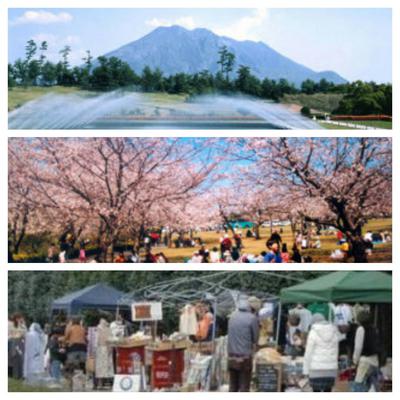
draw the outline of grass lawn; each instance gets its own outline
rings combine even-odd
[[[372,127],[375,127],[379,129],[392,129],[392,122],[390,121],[358,121],[344,120],[340,122],[354,123],[352,124],[354,124]],[[326,123],[322,121],[318,121],[318,122],[322,127],[326,129],[339,130],[353,130],[358,128],[356,128],[343,126]]]
[[[38,98],[44,95],[52,93],[57,94],[86,93],[78,88],[72,87],[54,86],[52,87],[29,87],[25,88],[19,87],[15,87],[8,90],[8,111],[11,111],[21,106],[27,102]]]
[[[159,92],[160,93],[141,93],[141,94],[145,99],[145,100],[150,102],[155,105],[159,104],[160,105],[171,104],[182,103],[186,101],[187,95],[179,94],[171,94]]]
[[[374,127],[381,129],[392,129],[392,121],[378,121],[380,120],[374,121],[352,121],[348,120],[350,121],[342,121],[344,122],[355,123],[355,124],[367,126]]]
[[[354,130],[357,128],[353,128],[344,126],[335,125],[318,121],[319,125],[324,128],[330,130]]]
[[[319,236],[323,247],[320,249],[311,249],[303,250],[301,254],[311,256],[314,262],[334,262],[329,257],[332,251],[338,248],[335,234]],[[270,235],[270,228],[261,228],[261,240],[243,237],[244,247],[243,252],[253,254],[257,254],[266,249],[265,243]],[[154,253],[161,251],[167,256],[170,262],[182,262],[185,257],[190,257],[197,248],[153,248]],[[371,262],[391,262],[392,258],[392,243],[385,243],[377,246],[373,249],[373,253],[369,260]],[[392,225],[392,219],[379,219],[370,221],[366,226],[364,230],[379,231],[387,230],[391,233]],[[214,246],[219,248],[219,238],[221,234],[214,232],[202,232],[197,235],[205,242],[207,248],[211,250]],[[287,243],[289,250],[294,243],[289,225],[283,228],[282,240]],[[243,236],[245,236],[246,230],[243,230]]]
[[[34,100],[46,94],[57,94],[61,95],[65,94],[78,93],[84,95],[97,94],[97,92],[91,92],[80,89],[76,87],[65,87],[61,86],[43,87],[26,87],[28,88],[19,87],[15,87],[9,90],[8,91],[8,111],[11,111],[25,104],[26,102]],[[145,100],[146,100],[154,105],[160,105],[182,103],[186,101],[187,95],[173,95],[166,93],[141,93]]]
[[[8,378],[8,391],[11,392],[59,392],[60,390],[52,389],[46,388],[48,387],[35,386],[31,386],[26,384],[21,380],[17,380],[12,378]]]

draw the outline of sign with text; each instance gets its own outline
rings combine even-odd
[[[161,302],[141,302],[139,303],[133,303],[131,307],[132,313],[132,321],[153,321],[162,320],[162,306]]]

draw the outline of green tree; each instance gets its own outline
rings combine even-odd
[[[16,72],[13,65],[9,63],[8,64],[8,88],[10,89],[16,86],[17,83],[16,78]]]
[[[233,53],[229,52],[227,47],[228,46],[224,45],[219,49],[218,53],[219,55],[219,59],[216,63],[220,65],[220,71],[227,81],[229,81],[229,76],[230,72],[232,72],[235,62],[235,56]]]
[[[316,86],[315,82],[309,79],[306,80],[301,83],[301,92],[307,94],[314,94],[316,90]]]
[[[32,59],[33,59],[36,54],[37,50],[37,45],[35,41],[31,39],[31,40],[28,41],[25,47],[25,59],[28,64]]]
[[[41,73],[42,83],[45,86],[51,86],[55,84],[57,79],[57,74],[56,67],[52,62],[48,61],[46,61],[43,65],[41,69]]]

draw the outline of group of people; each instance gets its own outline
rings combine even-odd
[[[199,249],[194,252],[191,258],[187,259],[186,262],[193,263],[282,263],[291,263],[312,262],[312,257],[303,257],[299,248],[295,242],[290,252],[286,243],[283,243],[281,236],[278,231],[274,231],[266,242],[266,249],[257,255],[245,252],[242,239],[241,232],[235,232],[231,237],[226,232],[220,239],[220,248],[214,247],[210,251],[202,244]]]
[[[84,326],[81,318],[73,317],[66,323],[54,323],[51,328],[47,324],[43,330],[38,323],[33,322],[27,330],[24,319],[21,314],[15,314],[9,319],[8,336],[8,376],[17,379],[24,379],[32,383],[44,376],[51,377],[56,384],[61,382],[62,378],[71,378],[76,371],[87,372],[89,355],[93,355],[92,371],[96,387],[100,388],[107,384],[108,380],[112,379],[115,373],[113,352],[108,341],[114,336],[119,335],[124,328],[121,317],[117,317],[111,324],[104,318],[100,319],[95,329],[95,334],[91,341],[90,332]]]
[[[27,330],[24,318],[21,314],[15,314],[9,319],[8,332],[8,375],[16,379],[24,379],[32,383],[45,376],[53,378],[55,384],[63,382],[64,378],[72,379],[72,375],[78,371],[87,374],[92,373],[94,385],[97,389],[111,386],[116,372],[116,353],[111,343],[132,333],[133,327],[119,315],[111,323],[105,318],[100,318],[96,327],[86,327],[80,317],[71,317],[68,322],[53,322],[51,327],[47,323],[43,329],[34,321]],[[190,338],[196,342],[208,342],[212,340],[215,320],[210,304],[205,301],[199,301],[193,307],[193,318]]]
[[[339,230],[336,233],[337,244],[338,248],[333,251],[330,256],[332,259],[346,262],[353,255],[355,250],[352,247],[348,236]],[[365,251],[366,257],[371,256],[374,246],[384,243],[391,242],[391,236],[388,231],[380,232],[373,232],[369,230],[364,235],[361,239],[360,239],[363,245],[362,247]]]
[[[281,352],[292,357],[303,356],[303,373],[308,379],[313,392],[329,392],[333,389],[339,370],[339,355],[346,355],[355,373],[354,380],[351,385],[352,391],[379,391],[379,368],[382,357],[382,345],[378,331],[372,323],[371,314],[367,308],[360,306],[355,317],[348,304],[339,304],[335,306],[329,304],[315,303],[308,308],[300,303],[288,312],[286,331],[286,344]],[[245,392],[250,390],[252,374],[253,356],[258,349],[259,333],[260,325],[258,315],[261,303],[255,298],[243,299],[239,301],[237,310],[230,316],[228,328],[228,365],[230,377],[230,391],[240,391]]]

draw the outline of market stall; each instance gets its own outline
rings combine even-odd
[[[203,277],[176,279],[140,289],[124,296],[119,302],[124,305],[134,307],[134,303],[149,304],[156,302],[162,304],[162,308],[180,320],[179,332],[174,332],[172,335],[161,337],[153,329],[153,342],[146,346],[147,364],[151,364],[150,373],[150,385],[153,390],[199,390],[206,391],[219,388],[228,381],[227,367],[226,336],[217,334],[218,325],[217,320],[226,319],[235,310],[239,297],[247,294],[236,290],[232,290],[224,286],[226,282],[234,277],[235,273],[220,272]],[[212,320],[208,327],[208,331],[203,338],[196,337],[197,322],[192,323],[185,319],[189,310],[193,311],[200,304],[207,304],[207,309],[205,313],[211,315]],[[262,294],[263,299],[272,299],[276,301],[276,297]]]
[[[124,293],[112,287],[101,283],[99,283],[73,292],[54,300],[51,305],[51,314],[54,315],[63,312],[67,315],[65,316],[77,315],[86,310],[100,310],[115,313],[119,308],[119,311],[129,311],[129,307],[120,304],[120,300],[124,295]]]
[[[281,290],[278,320],[282,317],[282,305],[294,304],[315,305],[319,306],[326,305],[328,311],[327,315],[332,321],[336,317],[329,310],[335,304],[344,304],[350,309],[363,306],[368,308],[373,316],[374,324],[382,333],[382,338],[385,349],[385,355],[391,355],[391,314],[392,292],[392,276],[388,273],[373,271],[341,271],[325,275]],[[302,373],[302,366],[303,360],[301,356],[292,357],[283,356],[279,361],[283,369],[283,383],[289,391],[305,391],[310,390]],[[349,379],[352,379],[351,362],[346,355],[341,354],[339,360],[339,378],[335,386],[335,391],[348,391]],[[390,385],[391,379],[391,358],[388,357],[385,368],[386,377],[385,378],[386,384]],[[276,337],[279,337],[279,329],[280,325],[279,321]]]

